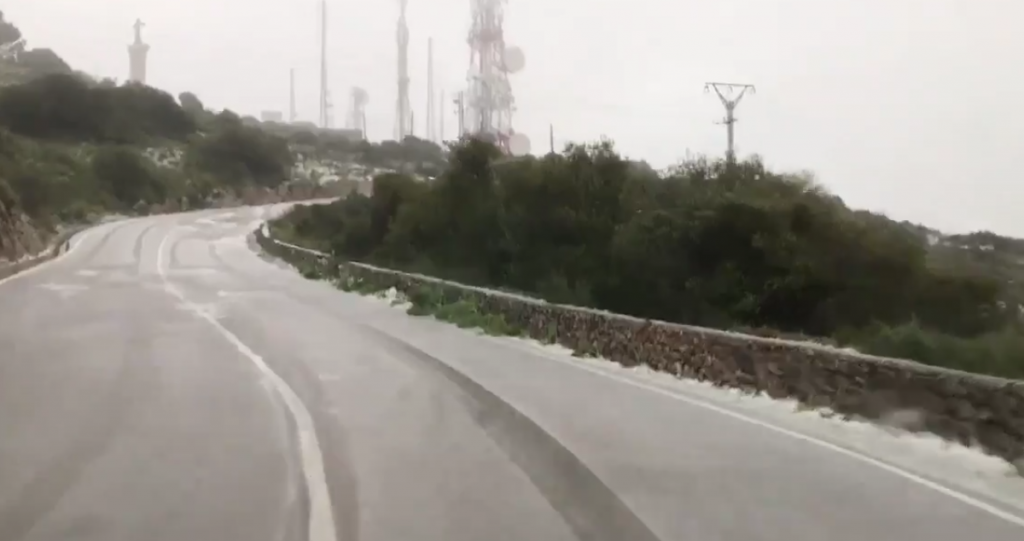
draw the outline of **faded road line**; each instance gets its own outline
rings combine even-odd
[[[283,400],[296,423],[301,453],[301,460],[309,504],[309,518],[308,535],[309,541],[336,541],[336,529],[330,496],[327,486],[323,456],[311,414],[291,387],[267,365],[263,359],[204,309],[188,300],[182,291],[177,288],[167,279],[163,259],[167,242],[171,235],[172,230],[164,234],[157,250],[157,272],[166,291],[177,299],[198,317],[206,321],[215,329],[244,356],[252,362]]]
[[[523,348],[508,343],[501,339],[490,339],[497,343],[556,362],[570,366],[638,388],[653,392],[669,398],[747,423],[842,455],[855,460],[875,467],[946,496],[1019,527],[1024,527],[1024,518],[954,489],[936,482],[894,465],[833,443],[770,423],[685,394],[629,378],[609,370],[588,365],[582,362]]]

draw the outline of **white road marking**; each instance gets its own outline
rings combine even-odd
[[[1024,527],[1024,518],[1011,513],[964,493],[940,484],[901,468],[850,449],[792,430],[775,425],[684,394],[628,378],[613,372],[587,365],[582,362],[531,350],[536,355],[605,377],[719,414],[822,448],[875,467],[925,487],[1020,527]],[[497,341],[502,339],[488,338]]]
[[[64,284],[48,282],[37,287],[57,293],[62,299],[67,299],[74,295],[89,288],[88,287],[80,284]]]
[[[223,298],[230,299],[228,298],[248,297],[271,296],[277,295],[276,291],[268,290],[236,290],[232,291],[224,290],[218,290],[216,294],[218,298]]]
[[[210,276],[218,273],[217,269],[213,267],[192,267],[188,268],[180,268],[170,271],[158,270],[158,274],[169,276]]]
[[[297,424],[303,471],[310,505],[308,534],[310,541],[336,541],[336,530],[330,496],[327,486],[323,458],[312,416],[293,389],[268,366],[264,360],[202,307],[188,300],[183,292],[170,283],[164,270],[163,259],[166,244],[172,232],[168,231],[161,240],[157,250],[157,272],[166,291],[177,299],[194,314],[207,322],[216,330],[244,356],[252,362],[264,377],[264,384],[276,391],[283,400]]]
[[[90,277],[98,276],[99,272],[91,269],[83,269],[76,272],[75,274],[79,276]]]
[[[54,262],[67,256],[74,252],[95,229],[89,229],[75,236],[72,240],[77,240],[71,244],[69,249],[55,257],[3,279],[0,279],[0,286],[17,279],[32,274],[41,270]]]

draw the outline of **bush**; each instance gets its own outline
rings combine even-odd
[[[182,140],[196,131],[195,121],[177,104],[172,96],[156,89],[131,83],[118,87],[94,86],[77,76],[69,74],[53,74],[36,79],[24,84],[4,88],[0,93],[0,125],[16,133],[34,138],[119,143],[143,143],[151,139],[165,139]]]
[[[119,202],[122,209],[131,208],[140,203],[150,204],[164,201],[168,190],[155,172],[151,163],[137,152],[130,148],[113,146],[103,148],[92,158],[92,170],[97,180],[101,182],[109,193]]]
[[[990,272],[965,272],[933,265],[929,241],[919,230],[875,214],[849,209],[806,175],[775,174],[756,159],[734,163],[703,159],[687,161],[663,176],[618,156],[610,142],[570,146],[561,154],[508,160],[486,142],[466,139],[450,149],[450,167],[435,181],[423,184],[395,173],[376,177],[372,197],[353,196],[334,204],[295,212],[283,220],[303,242],[329,245],[338,256],[495,288],[523,291],[546,298],[649,318],[715,327],[773,329],[776,334],[832,337],[874,353],[903,356],[930,363],[1007,375],[1024,368],[1024,340],[1015,305],[1008,302],[1006,283]]]
[[[294,160],[284,139],[264,132],[259,129],[244,125],[237,115],[227,112],[218,116],[212,127],[212,132],[204,136],[192,138],[185,159],[188,168],[193,171],[203,171],[215,176],[229,186],[238,187],[249,185],[276,187],[288,180]]]

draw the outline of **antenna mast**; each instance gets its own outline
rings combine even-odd
[[[465,130],[474,136],[494,143],[507,154],[521,155],[529,152],[529,140],[525,135],[516,133],[512,126],[512,116],[515,109],[515,102],[508,76],[524,68],[525,58],[520,48],[506,46],[503,27],[504,7],[508,0],[472,0],[471,27],[468,38],[471,53],[466,101]]]
[[[328,86],[327,47],[327,0],[321,0],[321,49],[320,53],[321,59],[320,88],[320,126],[325,129],[330,128],[331,120],[331,107]]]
[[[433,48],[433,39],[428,37],[428,53],[427,96],[426,129],[425,137],[428,141],[437,142],[437,131],[435,111],[434,90]]]
[[[291,123],[295,123],[297,119],[297,115],[295,99],[295,71],[293,67],[290,71],[290,76],[289,121]]]
[[[465,119],[465,99],[464,92],[460,91],[457,96],[453,101],[454,106],[455,104],[458,118],[458,136],[460,140],[465,134],[465,128],[466,124]]]
[[[404,140],[406,136],[411,135],[412,131],[411,122],[411,109],[408,92],[409,87],[408,66],[408,49],[409,33],[406,21],[406,12],[408,0],[399,0],[400,12],[397,28],[398,62],[398,95],[396,105],[396,117],[395,140],[400,142]]]
[[[353,87],[351,94],[351,109],[346,124],[346,128],[358,130],[361,132],[363,140],[367,140],[366,131],[366,121],[365,108],[369,98],[366,90],[359,87]]]
[[[734,137],[734,125],[737,121],[734,115],[735,109],[738,105],[747,91],[749,90],[752,94],[756,92],[754,85],[748,84],[741,84],[714,82],[705,83],[705,93],[713,89],[716,94],[719,98],[726,110],[726,117],[721,123],[727,125],[727,152],[726,157],[729,162],[735,162]],[[734,97],[732,97],[737,90],[740,92]]]

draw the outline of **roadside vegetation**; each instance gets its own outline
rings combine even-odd
[[[467,139],[451,146],[448,168],[433,182],[418,182],[403,174],[385,174],[374,178],[372,195],[353,194],[330,205],[300,207],[273,225],[275,236],[328,252],[340,260],[358,261],[483,286],[525,293],[551,301],[592,307],[640,317],[775,336],[810,339],[874,354],[911,359],[939,366],[1019,378],[1024,376],[1024,336],[1020,314],[1022,269],[1014,253],[1021,241],[984,233],[953,237],[874,213],[851,209],[805,174],[771,172],[757,158],[734,163],[703,158],[687,161],[663,173],[621,157],[610,142],[568,146],[562,153],[508,160],[488,143]],[[459,318],[471,318],[472,306],[438,307],[427,298],[412,301],[417,310]]]
[[[420,284],[407,294],[378,282],[362,280],[345,272],[344,268],[335,266],[330,271],[321,266],[317,267],[303,266],[299,269],[305,277],[312,279],[326,279],[331,281],[341,290],[390,300],[392,306],[406,305],[406,312],[415,316],[430,316],[466,329],[476,329],[491,336],[523,336],[523,330],[507,321],[501,314],[489,313],[482,310],[471,296],[461,296],[455,299],[446,298],[440,287],[429,284]],[[554,334],[548,342],[553,343]]]

